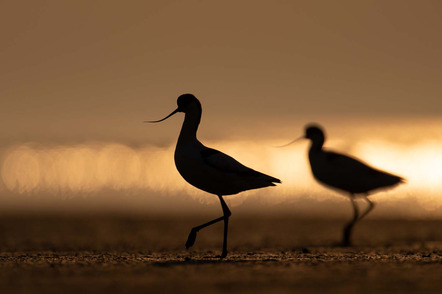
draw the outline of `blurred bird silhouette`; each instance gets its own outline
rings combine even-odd
[[[351,245],[351,235],[354,225],[369,213],[373,209],[375,204],[367,198],[372,191],[377,190],[391,188],[406,181],[403,178],[372,167],[352,157],[323,149],[323,145],[325,141],[325,136],[321,127],[314,124],[306,125],[305,136],[297,139],[284,146],[290,145],[294,142],[304,138],[311,140],[311,144],[308,155],[311,168],[314,178],[322,184],[330,188],[333,188],[348,193],[353,209],[354,214],[352,220],[344,226],[343,234],[342,245],[347,246]],[[360,197],[367,202],[368,206],[361,214],[355,200],[356,196]]]
[[[187,249],[194,245],[196,238],[197,232],[204,228],[220,221],[224,221],[224,233],[222,253],[220,257],[223,258],[227,256],[227,243],[228,223],[231,213],[223,198],[223,196],[236,194],[243,191],[271,186],[275,186],[275,183],[280,183],[279,179],[264,174],[244,166],[233,158],[217,150],[205,146],[196,138],[197,130],[201,120],[202,108],[198,99],[193,94],[183,94],[177,98],[178,108],[161,120],[147,122],[154,123],[160,122],[170,117],[178,112],[185,112],[185,117],[176,147],[174,157],[177,170],[186,181],[192,185],[204,191],[217,195],[220,201],[223,213],[223,216],[193,228],[191,230],[185,245]]]

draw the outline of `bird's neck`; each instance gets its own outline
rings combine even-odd
[[[192,110],[187,112],[186,111],[185,117],[178,140],[180,141],[195,140],[199,124],[200,124],[201,116],[201,111],[196,110]]]
[[[320,152],[322,149],[324,142],[324,140],[316,140],[312,141],[309,152],[312,153]]]

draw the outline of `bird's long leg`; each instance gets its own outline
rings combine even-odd
[[[227,254],[226,246],[227,246],[226,240],[227,238],[227,234],[228,218],[231,214],[231,213],[225,202],[222,197],[223,196],[217,196],[220,198],[221,204],[223,211],[223,216],[210,221],[201,225],[192,228],[190,232],[187,240],[185,245],[187,249],[194,245],[196,238],[197,232],[202,229],[218,222],[224,220],[224,239],[223,252],[221,256],[221,257],[225,257]]]
[[[228,224],[229,218],[231,215],[230,209],[228,207],[221,195],[217,196],[219,197],[222,207],[224,216],[224,229],[223,246],[222,253],[220,257],[223,258],[227,256],[227,242],[228,228]]]
[[[352,219],[344,228],[342,245],[344,246],[348,246],[351,245],[351,241],[350,241],[353,225],[358,221],[359,215],[358,207],[357,206],[354,199],[354,194],[350,195],[350,199],[353,207],[354,213],[354,215]]]
[[[196,227],[192,228],[190,232],[187,240],[185,245],[186,249],[187,249],[194,245],[196,238],[197,232],[202,229],[206,227],[216,223],[223,220],[224,219],[224,215],[223,217],[220,217],[208,222]]]
[[[368,202],[368,207],[359,217],[358,221],[360,220],[364,217],[374,208],[375,204],[374,202],[373,202],[368,199],[367,195],[363,195],[363,199]]]

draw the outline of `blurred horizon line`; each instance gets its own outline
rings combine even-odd
[[[194,205],[207,207],[216,202],[216,197],[197,190],[183,180],[175,169],[173,159],[174,143],[162,147],[152,144],[146,144],[135,147],[118,142],[99,142],[94,143],[72,144],[53,144],[34,143],[16,144],[0,149],[0,210],[16,207],[21,209],[30,206],[43,211],[45,206],[58,208],[69,203],[75,206],[75,199],[86,199],[78,209],[106,208],[107,202],[124,211],[124,206],[150,211],[158,210],[165,213]],[[367,162],[372,166],[390,171],[406,178],[408,183],[392,191],[376,193],[372,199],[378,203],[377,211],[386,217],[392,216],[429,217],[442,218],[442,198],[439,193],[442,189],[442,139],[430,137],[439,127],[434,125],[426,131],[413,135],[414,143],[410,144],[410,137],[397,141],[388,134],[382,134],[375,130],[371,133],[357,132],[343,134],[333,128],[326,145],[333,150],[344,151]],[[284,148],[272,148],[279,143],[287,143],[292,137],[283,142],[263,138],[255,140],[204,140],[208,145],[220,149],[236,158],[242,163],[253,168],[277,176],[283,181],[282,185],[260,191],[252,190],[226,198],[233,207],[244,207],[244,211],[259,211],[261,207],[272,205],[282,211],[285,206],[279,204],[284,203],[289,206],[293,203],[293,212],[327,214],[344,214],[348,208],[344,197],[333,191],[328,191],[313,180],[307,161],[307,141]],[[388,206],[390,210],[384,210],[379,208]],[[255,204],[251,199],[259,199]]]

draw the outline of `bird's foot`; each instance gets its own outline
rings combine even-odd
[[[352,246],[351,241],[349,240],[345,240],[347,239],[343,240],[340,244],[341,247],[348,247]]]
[[[346,247],[348,247],[352,245],[351,242],[352,225],[349,225],[344,228],[344,229],[342,241],[341,246]]]
[[[192,246],[194,245],[196,239],[197,231],[194,229],[192,229],[189,234],[188,238],[185,245],[186,249],[188,249]]]
[[[226,255],[228,254],[227,250],[223,250],[222,254],[219,256],[217,256],[221,259],[223,259],[228,256]]]

